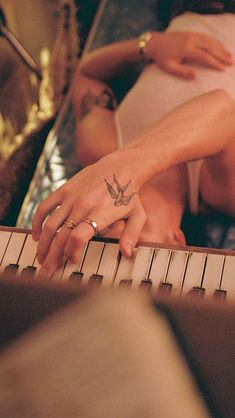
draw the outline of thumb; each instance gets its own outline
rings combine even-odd
[[[196,76],[195,71],[190,68],[184,64],[181,63],[176,61],[170,61],[165,65],[165,69],[170,73],[177,76],[185,79],[192,80],[196,78]]]

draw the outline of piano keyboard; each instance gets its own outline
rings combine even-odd
[[[146,289],[164,292],[173,295],[180,295],[211,296],[222,299],[235,300],[235,253],[224,251],[191,247],[176,248],[176,247],[167,248],[163,246],[152,246],[140,245],[135,249],[132,259],[127,259],[120,254],[118,243],[108,240],[94,239],[89,242],[80,257],[79,262],[75,265],[66,259],[50,280],[65,282],[71,281],[83,284],[95,283],[104,286],[125,286],[135,288],[141,287]],[[2,228],[0,230],[0,272],[5,278],[14,276],[36,278],[40,266],[36,258],[37,243],[33,240],[30,231],[13,228]]]

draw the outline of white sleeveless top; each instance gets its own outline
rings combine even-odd
[[[155,63],[146,66],[135,84],[127,94],[118,108],[115,115],[119,146],[121,147],[152,126],[167,113],[184,102],[192,98],[208,91],[220,88],[226,90],[235,100],[235,64],[229,66],[223,71],[217,71],[205,67],[188,64],[191,67],[196,68],[196,80],[185,80],[170,74],[160,69]],[[219,40],[233,55],[235,62],[235,14],[228,13],[213,15],[204,15],[188,12],[173,19],[167,31],[189,31],[205,33]],[[193,212],[197,212],[197,199],[195,196],[199,192],[194,190],[194,205],[190,207]],[[189,175],[190,189],[195,188],[192,183],[193,179],[193,175]],[[196,178],[196,185],[200,182]]]

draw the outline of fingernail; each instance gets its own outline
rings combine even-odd
[[[39,237],[39,234],[37,234],[33,232],[32,233],[32,237],[34,241],[38,241]]]
[[[125,246],[125,256],[127,257],[131,257],[133,252],[133,247],[131,243],[127,243]]]

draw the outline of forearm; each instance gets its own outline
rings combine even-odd
[[[187,79],[191,79],[195,78],[195,71],[189,67],[184,63],[191,62],[222,71],[228,65],[232,64],[232,60],[230,52],[217,40],[204,34],[191,32],[164,32],[152,31],[151,36],[146,42],[144,49],[144,56],[154,62],[162,69],[170,73]],[[140,53],[139,42],[138,38],[128,40],[114,43],[97,49],[83,56],[78,67],[78,71],[85,75],[102,81],[106,81],[119,75],[130,67],[139,63],[143,59],[143,55]],[[199,46],[206,44],[206,52]]]
[[[104,81],[111,79],[116,76],[120,75],[122,73],[130,67],[139,63],[142,59],[138,46],[138,39],[130,39],[132,40],[123,41],[108,45],[97,49],[83,56],[77,69],[84,75]]]
[[[150,130],[141,135],[123,149],[132,161],[132,169],[136,176],[136,184],[141,185],[154,175],[159,173],[173,166],[193,160],[214,155],[220,152],[228,153],[231,142],[235,137],[235,106],[234,102],[227,93],[217,90],[195,98],[179,107],[164,117]]]

